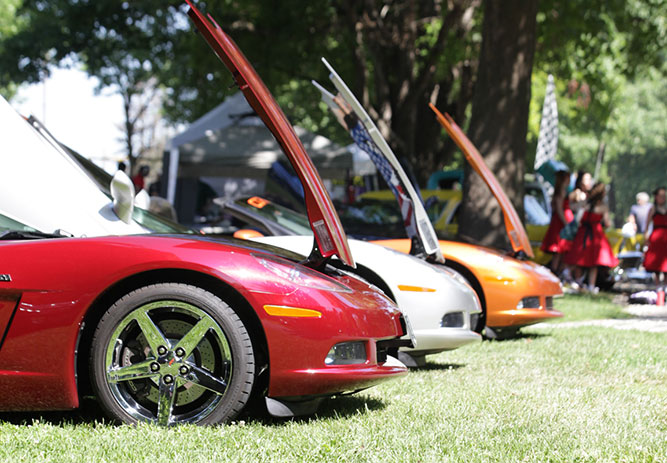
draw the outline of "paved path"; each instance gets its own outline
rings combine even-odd
[[[532,325],[536,327],[561,328],[584,326],[598,326],[607,327],[624,330],[638,330],[658,333],[667,332],[667,306],[660,307],[653,305],[629,305],[623,311],[633,316],[633,318],[621,319],[611,319],[589,320],[558,323],[543,323]]]

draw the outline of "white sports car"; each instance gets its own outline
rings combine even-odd
[[[471,330],[471,315],[481,311],[481,306],[475,292],[459,274],[446,268],[433,266],[417,258],[374,244],[358,240],[349,239],[350,248],[356,258],[357,268],[354,273],[383,290],[403,310],[410,322],[416,339],[416,347],[412,348],[403,347],[399,353],[399,359],[408,366],[423,365],[425,355],[453,349],[469,343],[481,340],[481,336]],[[277,236],[252,238],[253,240],[279,247],[304,255],[311,250],[313,237],[312,236]]]

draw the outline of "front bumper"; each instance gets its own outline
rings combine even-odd
[[[401,350],[412,355],[425,355],[458,348],[464,345],[476,342],[480,342],[482,339],[481,335],[464,327],[443,327],[443,328],[416,330],[415,335],[418,340],[418,345],[414,348],[401,348]]]
[[[493,328],[504,328],[513,327],[517,328],[556,318],[564,317],[560,311],[538,308],[525,308],[521,309],[512,309],[497,311],[494,315],[494,324],[486,323]]]
[[[408,373],[407,367],[393,357],[387,357],[387,361],[380,364],[373,364],[369,363],[354,365],[340,365],[287,371],[279,377],[275,383],[281,386],[275,387],[270,394],[271,398],[294,397],[294,391],[298,390],[300,397],[306,400],[308,396],[334,395],[339,393],[352,392],[368,388],[389,379],[403,376]]]

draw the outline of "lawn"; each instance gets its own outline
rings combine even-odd
[[[613,294],[603,293],[595,295],[585,294],[578,294],[566,295],[554,300],[554,308],[564,313],[564,318],[553,320],[554,323],[565,322],[580,321],[591,319],[618,319],[631,318],[628,314],[622,311],[623,307],[613,302]]]
[[[205,428],[188,426],[166,429],[145,425],[136,427],[108,425],[96,414],[0,415],[0,461],[138,461],[155,462],[280,461],[392,462],[491,461],[635,461],[640,462],[667,461],[667,335],[598,327],[556,328],[544,326],[527,329],[522,337],[511,341],[486,342],[430,357],[428,365],[400,379],[352,396],[328,400],[315,417],[293,420],[246,419],[230,425]],[[558,308],[574,319],[621,315],[620,309],[603,296],[569,296],[558,301]]]

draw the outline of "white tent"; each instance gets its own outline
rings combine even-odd
[[[283,155],[282,151],[272,135],[249,105],[241,92],[237,92],[211,111],[193,123],[183,132],[176,136],[170,141],[167,171],[167,196],[170,202],[174,203],[177,178],[220,177],[263,178],[271,165]],[[363,169],[365,174],[369,168],[362,168],[366,163],[358,153],[354,155],[348,150],[333,143],[327,138],[311,133],[300,127],[295,127],[296,132],[323,177],[344,177],[347,170],[357,171]]]

